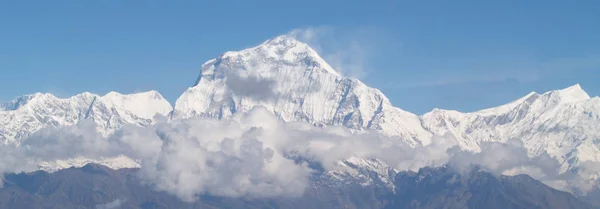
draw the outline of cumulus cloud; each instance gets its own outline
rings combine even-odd
[[[487,171],[498,175],[503,174],[509,175],[522,174],[527,174],[540,179],[552,177],[547,175],[557,174],[560,167],[559,163],[548,155],[544,153],[538,156],[530,157],[527,150],[521,141],[515,139],[511,139],[505,142],[482,142],[480,145],[481,152],[471,152],[460,150],[455,147],[448,150],[449,155],[448,164],[459,172],[464,173],[470,170],[473,166],[477,166]]]
[[[302,195],[309,183],[310,176],[322,170],[315,170],[309,166],[309,162],[316,162],[326,171],[346,169],[338,162],[352,158],[378,159],[397,170],[417,170],[425,166],[439,166],[447,164],[461,173],[476,166],[498,175],[528,174],[559,189],[577,187],[586,192],[597,187],[589,177],[598,173],[600,166],[583,164],[579,174],[559,173],[561,164],[546,154],[530,156],[520,140],[509,140],[505,142],[485,142],[480,144],[481,152],[473,152],[460,149],[455,138],[450,135],[434,137],[430,145],[413,147],[396,138],[384,136],[373,132],[354,132],[342,127],[333,126],[317,127],[301,122],[283,122],[264,108],[258,107],[246,113],[237,113],[229,120],[217,120],[202,118],[160,122],[153,127],[143,128],[132,125],[126,126],[107,139],[95,132],[95,124],[86,122],[74,126],[55,129],[46,129],[34,134],[18,147],[6,145],[0,147],[0,172],[34,171],[40,162],[81,157],[93,159],[109,158],[124,155],[136,160],[140,166],[138,173],[139,179],[159,190],[171,193],[186,201],[195,201],[198,196],[206,194],[218,196],[238,197],[242,196],[257,197],[290,196]]]
[[[515,139],[510,139],[505,142],[481,142],[480,147],[481,151],[477,152],[462,150],[457,147],[453,147],[447,150],[448,156],[446,164],[459,173],[466,174],[475,167],[497,175],[506,175],[511,176],[521,174],[526,174],[556,189],[570,192],[579,195],[585,195],[592,191],[597,190],[599,185],[598,179],[600,172],[600,163],[587,161],[582,162],[569,165],[565,162],[560,162],[545,152],[534,156],[530,155],[527,150],[522,141]],[[565,172],[562,168],[566,166],[571,166]]]
[[[285,158],[274,140],[286,141],[286,137],[278,128],[279,121],[261,117],[268,112],[263,109],[251,111],[248,115],[237,120],[247,120],[246,124],[236,120],[228,121],[209,121],[193,119],[162,126],[157,129],[157,134],[163,142],[161,150],[155,162],[144,162],[140,170],[142,178],[154,184],[158,189],[173,192],[186,201],[193,201],[198,194],[208,194],[222,196],[256,196],[260,197],[276,195],[301,195],[306,185],[307,177],[310,171],[305,165],[297,164],[292,160]]]
[[[31,137],[21,143],[21,147],[24,155],[29,156],[35,161],[46,160],[53,160],[77,157],[80,155],[85,155],[92,158],[104,156],[113,151],[111,144],[95,131],[96,124],[92,121],[86,120],[73,126],[62,127],[56,130],[50,127],[34,133]]]
[[[363,78],[368,75],[371,69],[368,69],[368,63],[369,59],[374,53],[377,42],[375,29],[363,29],[343,30],[325,26],[320,27],[310,27],[293,29],[287,34],[293,37],[308,44],[314,49],[339,73],[345,76],[357,78]]]

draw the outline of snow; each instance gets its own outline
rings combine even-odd
[[[155,114],[166,115],[171,111],[171,106],[158,92],[152,91],[143,93],[124,95],[114,92],[112,92],[103,97],[92,93],[86,92],[67,98],[58,98],[51,94],[45,93],[38,93],[22,96],[1,105],[0,114],[0,142],[7,144],[12,143],[19,144],[19,141],[25,138],[34,132],[47,127],[56,127],[73,125],[83,120],[93,120],[98,126],[98,131],[106,137],[126,124],[134,124],[142,126],[146,126],[152,124],[152,118]]]
[[[600,160],[600,151],[593,141],[600,138],[600,119],[598,115],[600,108],[600,100],[591,98],[578,84],[564,89],[551,91],[541,94],[533,92],[522,98],[508,104],[497,107],[470,113],[463,113],[455,111],[438,109],[421,116],[425,128],[434,134],[438,135],[451,132],[457,139],[462,147],[469,150],[479,151],[478,144],[484,141],[505,141],[512,138],[519,139],[523,141],[531,156],[536,156],[546,152],[560,161],[563,165],[563,171],[577,167],[580,162],[587,160],[596,162]]]
[[[150,91],[125,95],[113,91],[101,97],[102,101],[111,106],[121,107],[117,109],[127,111],[139,117],[147,119],[151,119],[157,114],[165,116],[169,114],[172,110],[172,106],[167,100],[163,98],[161,94],[154,90]],[[121,113],[125,115],[125,112]]]
[[[414,145],[429,143],[430,133],[423,129],[417,115],[402,110],[392,106],[388,98],[378,90],[367,86],[358,80],[341,76],[311,48],[305,44],[287,36],[279,36],[265,42],[258,46],[236,52],[228,52],[219,57],[208,62],[203,65],[196,85],[190,88],[179,97],[175,103],[172,119],[180,119],[194,117],[228,118],[234,113],[240,111],[247,111],[256,106],[263,106],[285,121],[303,121],[316,125],[339,125],[358,130],[378,130],[382,133],[398,137]],[[228,83],[228,79],[249,80],[258,77],[261,81],[270,83],[272,98],[261,99],[253,95],[245,95],[238,92]],[[259,86],[254,84],[246,87]]]
[[[591,97],[581,88],[580,84],[577,84],[561,90],[556,91],[552,91],[555,93],[560,94],[560,98],[562,98],[564,102],[568,103],[584,101],[591,99]]]
[[[531,92],[525,96],[507,104],[487,109],[480,110],[476,112],[476,114],[481,115],[496,115],[508,112],[512,110],[523,103],[527,101],[527,100],[535,97],[538,96],[536,92]]]
[[[60,160],[55,161],[51,162],[43,162],[39,165],[39,169],[48,172],[55,172],[60,170],[69,168],[74,167],[82,167],[90,163],[94,163],[106,166],[112,169],[133,168],[138,168],[140,167],[139,163],[132,159],[125,156],[119,156],[115,157],[102,159],[93,159],[85,158],[81,157],[72,159]]]
[[[281,35],[269,40],[268,40],[257,46],[239,51],[231,51],[224,53],[221,59],[225,58],[254,58],[258,56],[265,59],[278,60],[288,64],[294,64],[300,61],[314,61],[316,65],[317,65],[327,72],[337,76],[341,76],[336,71],[317,54],[317,52],[305,43],[299,41],[288,35]]]

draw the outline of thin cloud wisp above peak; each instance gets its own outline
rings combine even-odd
[[[310,45],[316,51],[341,75],[361,79],[367,77],[374,69],[369,68],[370,58],[376,53],[379,43],[377,37],[381,37],[380,33],[376,30],[371,28],[361,28],[346,30],[328,26],[322,26],[318,27],[307,27],[294,29],[286,34]]]

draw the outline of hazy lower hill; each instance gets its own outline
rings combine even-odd
[[[149,186],[140,183],[136,176],[136,169],[126,169],[114,170],[99,165],[89,164],[85,167],[67,169],[52,173],[42,171],[26,174],[11,174],[5,176],[4,186],[0,191],[0,208],[16,208],[20,209],[37,208],[58,208],[62,209],[79,208],[248,208],[423,208],[552,208],[560,209],[569,208],[575,209],[592,207],[568,193],[555,190],[530,177],[523,175],[511,177],[502,176],[498,177],[486,172],[474,171],[466,175],[459,175],[446,168],[423,168],[418,173],[410,172],[399,172],[395,178],[396,192],[377,185],[363,186],[356,184],[331,184],[325,175],[315,175],[312,184],[302,197],[292,198],[270,198],[258,199],[247,197],[224,197],[202,196],[196,203],[186,203],[167,193],[155,191]]]

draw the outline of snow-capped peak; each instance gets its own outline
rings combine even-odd
[[[157,114],[163,115],[168,115],[172,111],[172,107],[168,101],[157,91],[151,90],[151,91],[129,94],[125,95],[117,92],[112,91],[102,97],[103,101],[112,106],[121,107],[125,110],[130,112],[139,117],[149,119],[153,118]]]
[[[17,97],[11,101],[0,104],[0,111],[7,111],[16,110],[28,104],[32,101],[37,100],[44,100],[44,98],[53,97],[55,96],[47,93],[35,93],[33,94],[29,94]]]
[[[285,35],[281,35],[265,41],[261,44],[257,46],[239,51],[230,51],[223,54],[218,60],[225,60],[230,59],[235,62],[266,61],[278,62],[282,64],[293,65],[300,63],[305,63],[309,65],[314,65],[329,73],[340,76],[327,62],[318,55],[318,53],[307,44],[297,40],[291,36]]]
[[[392,106],[389,100],[379,90],[367,86],[358,80],[341,76],[308,45],[289,36],[278,36],[254,47],[234,52],[228,52],[203,64],[197,83],[181,95],[175,104],[171,119],[195,117],[227,118],[240,111],[245,112],[256,106],[263,106],[284,121],[304,121],[316,125],[340,125],[359,130],[384,130],[383,133],[400,137],[412,144],[428,143],[429,133],[422,128],[418,116]]]
[[[281,35],[265,41],[261,44],[261,46],[268,45],[278,47],[285,47],[290,48],[296,46],[294,45],[303,44],[305,45],[304,43],[299,41],[293,37],[288,35]]]
[[[542,94],[536,92],[532,92],[518,99],[506,104],[486,109],[476,111],[468,114],[473,114],[481,116],[498,115],[504,114],[513,110],[523,105],[529,105],[533,104],[537,100],[541,99],[545,105],[543,106],[565,104],[581,102],[590,100],[591,98],[582,88],[580,84],[576,84],[563,89],[549,91]],[[447,114],[450,112],[464,114],[459,112],[451,110],[443,110],[436,108],[429,113],[444,112]]]
[[[564,103],[570,103],[584,101],[591,99],[591,97],[583,90],[579,84],[578,84],[559,90],[551,91],[544,94],[547,95],[552,96]]]

